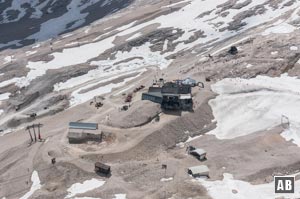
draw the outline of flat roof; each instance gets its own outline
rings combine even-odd
[[[96,123],[88,123],[74,122],[70,122],[69,124],[69,128],[72,129],[84,129],[93,130],[97,130],[98,128],[98,124]]]
[[[109,170],[110,168],[110,166],[102,163],[100,162],[96,162],[95,165],[95,167],[102,168],[102,169]]]
[[[192,99],[192,95],[190,94],[181,94],[179,98],[180,99]]]
[[[199,155],[207,154],[206,153],[206,151],[202,149],[198,148],[194,150],[191,150],[191,152],[194,152],[198,154]]]
[[[161,98],[162,96],[161,92],[147,92],[149,93],[145,93],[152,96],[159,97]]]
[[[198,166],[190,167],[189,169],[192,173],[193,175],[202,174],[208,174],[209,172],[209,168],[205,165],[202,165]]]

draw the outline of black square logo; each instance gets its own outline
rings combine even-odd
[[[275,176],[275,193],[294,193],[295,191],[295,177],[278,176]]]

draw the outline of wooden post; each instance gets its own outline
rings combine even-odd
[[[35,141],[36,143],[37,139],[35,131],[35,126],[33,125],[30,127],[33,128],[34,135]]]
[[[31,140],[31,142],[33,142],[33,138],[30,131],[30,129],[27,125],[27,129],[29,133]]]
[[[162,165],[162,169],[166,170],[165,171],[165,178],[166,176],[167,166],[168,165],[164,164]]]
[[[42,140],[40,133],[40,129],[41,125],[40,123],[36,126],[38,126],[38,139],[41,140]]]
[[[163,164],[162,167],[165,171],[164,179],[165,178],[166,180],[167,166],[166,164],[165,164]],[[165,186],[167,185],[164,185],[164,198],[166,199],[166,189]]]

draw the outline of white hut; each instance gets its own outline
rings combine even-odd
[[[202,165],[198,166],[191,167],[188,169],[188,173],[194,177],[199,177],[204,176],[209,177],[209,171],[210,171],[208,167],[205,165]]]

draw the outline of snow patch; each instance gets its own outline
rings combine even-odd
[[[189,136],[186,142],[184,143],[188,143],[201,137],[203,136],[201,135],[197,135],[199,136],[191,137]]]
[[[222,51],[227,50],[232,46],[236,45],[249,39],[251,37],[248,36],[244,38],[243,38],[228,45],[220,49],[219,49],[211,54],[212,56],[217,54]]]
[[[171,178],[163,178],[159,180],[162,182],[166,182],[174,180],[173,179],[173,177],[169,177]]]
[[[28,62],[27,68],[31,69],[30,70],[30,71],[27,75],[27,76],[22,78],[22,81],[25,86],[28,86],[32,80],[45,74],[47,70],[52,69],[57,69],[68,66],[84,63],[88,60],[92,58],[97,56],[106,50],[114,46],[115,45],[111,43],[114,39],[114,37],[111,37],[100,42],[88,44],[73,48],[65,49],[61,52],[56,52],[52,54],[51,54],[54,58],[54,59],[48,62],[41,61],[37,62]]]
[[[65,44],[65,47],[77,45],[78,47],[79,43],[77,42],[70,42],[72,43]]]
[[[248,64],[247,63],[246,68],[252,68],[254,66],[252,64]]]
[[[253,185],[248,182],[243,181],[239,180],[235,180],[231,174],[225,173],[222,175],[224,176],[223,180],[217,181],[210,181],[203,179],[197,179],[207,190],[209,195],[214,199],[219,199],[223,198],[230,199],[244,199],[248,198],[263,199],[271,199],[285,197],[290,199],[291,195],[287,194],[275,194],[274,191],[275,184],[274,181],[270,183],[265,184]],[[295,194],[292,194],[293,199],[294,198],[300,197],[300,180],[296,180],[295,185]]]
[[[287,23],[282,23],[282,24],[271,27],[265,30],[262,34],[264,36],[266,36],[273,33],[274,34],[286,34],[294,32],[296,29],[296,27],[291,25]]]
[[[86,8],[93,5],[98,2],[100,1],[98,0],[92,0],[88,1],[84,2],[86,3],[82,3],[82,1],[72,1],[67,5],[67,9],[68,11],[64,13],[60,16],[56,18],[53,18],[41,24],[40,29],[40,31],[26,38],[27,39],[34,39],[38,41],[42,41],[47,39],[49,38],[53,38],[57,37],[60,33],[73,29],[80,26],[81,25],[85,22],[85,18],[87,17],[89,13],[87,12],[83,12]],[[65,38],[69,36],[73,34],[67,34],[62,37]],[[72,24],[72,25],[68,27],[68,24]],[[28,0],[26,1],[30,1],[32,0]]]
[[[125,40],[128,41],[133,40],[143,35],[139,32],[137,33],[136,33],[127,39]]]
[[[171,8],[178,5],[188,2],[191,2],[191,0],[185,0],[181,1],[167,5],[162,7],[163,8]]]
[[[30,191],[28,192],[19,199],[27,199],[31,197],[34,193],[34,192],[38,190],[43,186],[40,184],[40,180],[39,178],[38,173],[37,171],[33,171],[31,178],[32,184]]]
[[[213,113],[217,121],[217,128],[213,130],[208,134],[213,134],[220,139],[230,139],[250,134],[256,132],[268,129],[281,124],[281,119],[282,115],[287,116],[292,124],[300,126],[300,112],[294,107],[300,107],[300,79],[294,77],[290,77],[286,75],[282,75],[281,77],[271,77],[261,76],[251,79],[243,79],[239,78],[227,79],[218,82],[211,87],[213,91],[219,94],[217,97],[209,102],[210,106],[212,107]]]
[[[38,48],[42,45],[39,43],[33,46],[32,45],[32,49]]]
[[[9,63],[13,61],[13,56],[6,56],[4,59],[4,63],[3,64]]]
[[[115,55],[115,59],[113,60],[108,59],[108,60],[95,61],[91,62],[91,65],[98,65],[98,68],[90,71],[87,74],[70,79],[65,82],[58,83],[54,87],[54,91],[60,91],[65,89],[74,88],[79,85],[91,83],[95,82],[99,84],[99,83],[103,83],[120,77],[126,75],[145,71],[145,67],[155,66],[163,69],[167,67],[173,60],[167,60],[158,52],[152,52],[150,48],[150,44],[148,43],[142,46],[133,48],[129,51],[122,52],[118,51]],[[89,85],[86,87],[92,87]]]
[[[85,29],[84,32],[86,34],[88,34],[91,29],[90,27],[89,27]]]
[[[137,21],[134,21],[126,25],[121,26],[121,27],[116,29],[116,30],[121,31],[127,30],[128,29],[132,27]]]
[[[292,46],[291,45],[290,50],[295,51],[299,50],[298,49],[298,47],[296,46]]]
[[[104,185],[105,183],[105,181],[96,179],[92,178],[94,179],[84,181],[83,183],[77,183],[73,184],[70,188],[67,189],[68,195],[64,198],[71,198],[78,194],[84,193],[95,189],[100,187]]]
[[[110,80],[105,80],[91,84],[90,84],[75,91],[71,94],[70,105],[72,107],[80,104],[86,102],[91,99],[95,96],[97,96],[109,93],[113,90],[111,89],[117,88],[123,86],[128,82],[140,75],[141,75],[143,71],[139,71],[142,72],[138,75],[137,76],[124,79],[122,82],[114,84],[115,83],[111,83],[93,90],[87,92],[81,93],[83,90],[91,88],[94,86],[98,85],[100,83],[104,83],[108,81],[116,78],[115,76],[109,79]],[[120,78],[122,76],[121,74]]]
[[[163,51],[166,51],[168,47],[168,42],[170,42],[166,39],[164,42],[163,49]]]
[[[18,79],[19,81],[19,78],[15,78],[11,79],[4,81],[0,83],[0,88],[4,87],[17,82]]]
[[[3,136],[7,134],[15,132],[16,129],[7,129],[3,131],[0,133],[0,136]]]
[[[278,51],[274,51],[270,53],[272,54],[270,55],[278,55]]]
[[[126,199],[126,194],[115,194],[115,197],[112,199]]]
[[[181,142],[179,143],[177,143],[176,146],[180,148],[184,148],[185,147],[185,143]]]
[[[0,101],[6,100],[10,98],[8,97],[12,94],[10,93],[2,93],[4,94],[0,94]]]
[[[36,51],[26,51],[26,56],[29,56],[34,54],[38,52]]]
[[[159,60],[158,65],[163,61],[162,68],[166,68],[169,63],[165,58],[170,55],[178,52],[182,50],[187,50],[199,44],[205,44],[212,41],[217,42],[238,34],[244,30],[272,20],[284,13],[292,9],[297,7],[297,5],[287,6],[280,9],[274,9],[268,8],[264,14],[252,16],[243,20],[246,24],[240,31],[231,31],[227,30],[220,32],[219,30],[226,27],[228,23],[232,22],[235,15],[242,12],[250,9],[258,5],[262,1],[253,1],[248,5],[240,9],[229,9],[229,14],[221,20],[225,23],[217,28],[214,25],[219,22],[219,9],[215,9],[217,5],[227,2],[227,0],[210,0],[210,4],[205,1],[192,1],[181,9],[140,24],[135,25],[137,20],[115,29],[120,32],[99,42],[87,44],[76,48],[65,49],[61,52],[56,52],[51,55],[55,58],[49,62],[29,62],[27,66],[30,70],[26,78],[22,79],[24,85],[28,85],[34,79],[45,74],[48,69],[55,69],[78,64],[85,63],[90,59],[95,58],[106,50],[114,47],[113,42],[116,36],[123,36],[137,33],[142,29],[150,25],[158,24],[159,28],[171,28],[183,30],[184,35],[174,42],[179,42],[174,51],[166,53],[162,55],[160,51],[152,52],[149,48],[149,43],[137,48],[140,52],[134,50],[127,53],[127,57],[133,58],[137,53],[146,60],[151,61]],[[80,11],[89,4],[93,4],[98,0],[94,0],[80,6],[77,1],[72,1],[68,6],[69,12],[58,18],[48,21],[42,25],[41,30],[38,34],[32,37],[42,38],[46,35],[56,35],[57,30],[51,30],[65,25],[70,20],[72,15],[77,15],[78,21],[74,24],[77,26],[84,22],[84,18],[87,13],[81,13]],[[195,31],[199,30],[194,27],[201,27],[201,31],[206,35],[193,42],[186,44],[183,42],[194,36]],[[279,30],[293,29],[296,28],[288,24],[282,23],[268,30],[267,32],[275,32]],[[197,18],[199,14],[212,10],[211,14],[201,18]],[[279,29],[277,26],[283,27]],[[69,36],[65,34],[63,37]],[[138,35],[134,35],[135,39]]]
[[[287,140],[285,141],[291,141],[299,147],[300,147],[300,126],[296,126],[293,124],[291,124],[289,128],[285,130],[281,133],[281,136]]]

